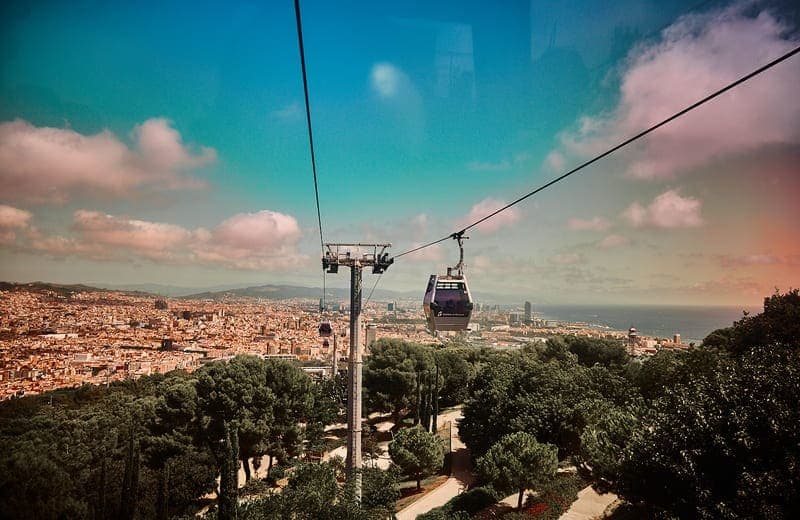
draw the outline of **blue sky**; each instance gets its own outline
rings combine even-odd
[[[131,4],[34,2],[3,7],[0,69],[0,217],[0,279],[71,282],[162,283],[192,286],[247,282],[320,283],[318,241],[293,6],[291,2],[197,4],[172,2]],[[790,4],[698,2],[506,2],[444,2],[407,6],[305,1],[302,9],[325,241],[391,240],[397,251],[437,238],[562,172],[605,147],[797,45],[797,11]],[[748,89],[722,100],[692,121],[598,165],[488,223],[469,240],[468,272],[475,290],[525,295],[534,301],[566,303],[602,302],[753,303],[776,288],[800,285],[797,216],[800,104],[788,85],[800,78],[799,59],[793,59]],[[446,244],[394,265],[381,284],[401,291],[424,285],[425,274],[451,263],[456,247]]]

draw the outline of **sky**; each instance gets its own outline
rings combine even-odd
[[[0,280],[117,284],[152,283],[188,287],[276,283],[321,286],[320,248],[293,2],[45,2],[5,3],[0,14]],[[798,7],[792,2],[549,1],[385,3],[301,1],[324,241],[329,242],[391,242],[394,254],[452,233],[800,44]],[[465,246],[466,275],[475,294],[503,294],[541,304],[629,304],[756,305],[776,290],[800,287],[800,56],[795,56],[699,109],[471,230]],[[457,244],[447,241],[398,260],[380,280],[380,288],[423,292],[428,276],[458,262]],[[343,271],[326,279],[329,286],[345,287],[350,278]]]

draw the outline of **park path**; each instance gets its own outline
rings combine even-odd
[[[559,517],[559,520],[592,520],[601,518],[607,507],[617,499],[617,495],[611,493],[599,494],[590,486],[587,487],[578,492],[578,498],[573,502],[568,510]],[[511,508],[516,509],[519,494],[515,493],[506,497],[499,502],[500,507],[504,509]],[[526,495],[531,492],[531,490],[527,490]]]
[[[601,517],[608,506],[618,498],[614,493],[598,494],[590,485],[578,493],[578,499],[571,504],[570,509],[561,516],[558,520],[590,520]]]
[[[472,469],[469,451],[459,437],[457,419],[463,417],[460,409],[439,415],[438,427],[442,427],[449,421],[453,421],[453,427],[451,431],[452,454],[451,475],[446,482],[425,495],[396,514],[397,520],[410,520],[435,508],[443,505],[451,499],[466,490],[473,481]]]

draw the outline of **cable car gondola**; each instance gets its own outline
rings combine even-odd
[[[433,333],[437,331],[460,331],[468,329],[470,317],[473,307],[473,302],[469,290],[466,277],[463,272],[463,239],[467,239],[461,233],[452,235],[458,241],[460,252],[460,258],[458,264],[452,268],[447,267],[447,275],[431,274],[423,301],[423,306],[426,317],[428,329]]]
[[[320,337],[332,337],[333,331],[330,321],[322,321],[319,326],[319,333]]]

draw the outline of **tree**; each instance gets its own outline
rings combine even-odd
[[[401,495],[398,484],[399,480],[399,467],[392,465],[387,471],[376,467],[366,467],[362,469],[362,498],[361,502],[362,506],[368,509],[381,509],[393,514],[395,502],[400,499]]]
[[[478,374],[470,387],[470,397],[465,404],[459,429],[461,437],[475,456],[481,456],[496,442],[506,434],[522,431],[530,433],[542,442],[555,444],[563,457],[578,453],[580,445],[579,438],[583,426],[578,409],[585,400],[606,398],[613,402],[626,400],[632,397],[631,391],[626,393],[624,381],[603,366],[587,368],[577,363],[573,354],[566,351],[563,359],[550,357],[554,352],[536,350],[517,352],[489,361]],[[550,360],[543,363],[540,356]]]
[[[414,410],[418,423],[422,393],[423,377],[434,369],[433,352],[430,347],[397,339],[381,338],[371,345],[370,354],[364,366],[363,380],[366,391],[366,402],[369,410],[392,413],[396,431],[401,426],[400,422],[405,410]]]
[[[201,435],[208,448],[214,456],[220,473],[220,485],[218,514],[220,518],[236,518],[238,503],[239,424],[248,418],[272,411],[276,396],[266,384],[265,372],[266,362],[251,356],[238,356],[230,361],[214,363],[206,365],[196,372],[196,390],[198,398],[198,419]]]
[[[443,461],[443,450],[442,445],[437,435],[429,433],[419,426],[403,429],[396,434],[394,439],[389,445],[389,452],[392,459],[405,473],[416,480],[418,490],[421,490],[421,479],[433,474],[441,468]]]
[[[625,348],[619,340],[613,340],[583,337],[567,336],[564,340],[569,351],[576,356],[579,363],[590,368],[596,364],[608,367],[619,366],[624,366],[629,360],[629,356]]]
[[[796,518],[800,513],[800,420],[795,398],[800,394],[800,341],[795,334],[800,303],[796,290],[766,299],[764,315],[747,316],[723,332],[714,331],[712,340],[693,352],[668,358],[669,363],[644,364],[655,380],[668,382],[666,387],[651,397],[649,408],[635,425],[621,452],[620,460],[608,465],[612,490],[622,497],[649,510],[651,515],[688,518]],[[629,425],[599,423],[595,425],[598,443],[593,449],[588,441],[585,446],[601,453],[597,459],[602,463],[602,443],[621,445]]]
[[[453,406],[464,402],[468,397],[468,388],[470,383],[475,377],[475,369],[473,365],[468,362],[466,357],[467,353],[464,349],[442,349],[434,352],[436,362],[439,367],[441,376],[441,383],[439,391],[439,397],[443,406]]]
[[[518,491],[518,509],[521,509],[525,489],[536,487],[555,475],[558,463],[557,448],[550,444],[541,444],[530,434],[523,432],[517,432],[505,436],[497,443],[482,457],[477,461],[477,469],[482,478],[490,483],[497,489],[504,492]]]

